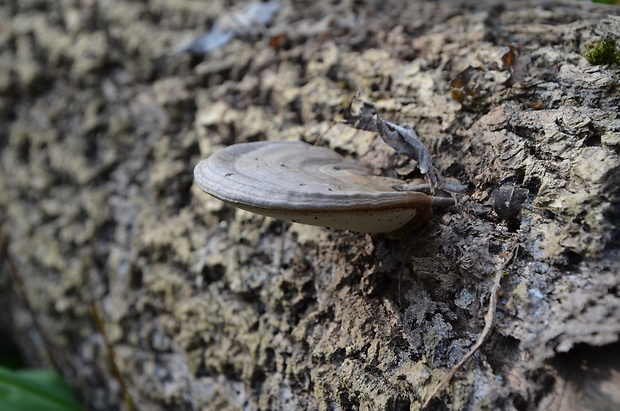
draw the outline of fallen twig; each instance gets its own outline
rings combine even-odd
[[[43,343],[43,347],[47,356],[48,361],[57,372],[61,373],[60,368],[55,359],[50,348],[48,340],[46,335],[43,331],[43,329],[39,322],[36,314],[33,309],[25,289],[24,284],[14,261],[9,251],[9,239],[8,234],[0,233],[0,247],[1,253],[5,260],[6,261],[8,270],[13,280],[15,287],[32,319],[33,325],[36,331],[39,335]]]
[[[120,386],[126,406],[131,411],[135,411],[136,409],[135,405],[117,365],[113,347],[108,340],[101,317],[93,300],[91,298],[90,305],[90,310],[95,326],[103,338],[104,345],[109,359],[112,371]]]
[[[500,282],[506,268],[510,262],[515,260],[518,250],[518,244],[513,247],[503,264],[496,270],[489,300],[489,305],[488,310],[484,318],[485,324],[482,332],[476,342],[457,364],[451,370],[433,390],[421,408],[426,409],[432,400],[452,379],[459,370],[475,353],[484,343],[491,333],[494,324],[497,305],[497,301]]]

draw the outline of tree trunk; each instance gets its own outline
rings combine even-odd
[[[419,409],[442,379],[475,342],[484,327],[494,275],[503,274],[494,325],[487,341],[429,404],[429,409],[507,409],[608,410],[620,408],[620,155],[620,71],[617,63],[594,65],[583,54],[603,40],[620,38],[619,7],[569,2],[440,1],[285,2],[270,26],[253,25],[253,30],[205,56],[172,53],[232,9],[223,2],[61,2],[41,0],[0,5],[1,37],[0,220],[6,251],[0,273],[0,329],[34,366],[55,364],[93,411],[124,408],[123,386],[139,409],[321,409],[392,410]],[[261,140],[301,140],[327,146],[370,167],[374,172],[406,179],[416,175],[412,165],[372,133],[333,123],[358,89],[385,120],[412,125],[431,152],[438,173],[468,186],[459,206],[438,212],[425,226],[402,239],[292,224],[237,210],[201,192],[191,181],[194,164],[229,144]],[[510,203],[511,187],[529,190],[518,216],[519,201]]]

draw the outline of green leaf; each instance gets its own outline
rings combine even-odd
[[[59,376],[54,372],[43,370],[23,370],[13,371],[0,366],[0,411],[82,411],[81,406],[70,386]]]

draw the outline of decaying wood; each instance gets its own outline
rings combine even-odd
[[[46,348],[91,410],[122,409],[124,398],[89,307],[94,295],[119,374],[135,404],[146,410],[239,409],[419,409],[443,377],[466,355],[482,332],[493,276],[510,244],[520,243],[519,257],[510,273],[502,277],[494,328],[485,343],[430,405],[442,409],[617,409],[618,361],[606,360],[619,350],[620,284],[620,167],[619,68],[615,65],[592,65],[583,55],[600,40],[620,38],[619,8],[586,3],[477,1],[283,2],[277,16],[254,38],[233,41],[203,57],[170,54],[232,11],[228,1],[192,2],[55,2],[43,0],[0,5],[0,136],[0,229],[12,239],[7,251],[12,256],[41,329],[48,339],[44,348],[3,260],[0,265],[0,333],[20,346],[29,363],[44,366]],[[330,148],[404,184],[418,184],[419,173],[405,156],[396,153],[374,133],[337,124],[354,90],[362,90],[379,114],[395,124],[412,124],[429,152],[438,174],[466,185],[466,199],[402,240],[274,221],[206,199],[192,181],[192,168],[202,158],[234,143],[268,140],[301,140]],[[464,74],[461,83],[450,82],[470,66],[483,68]],[[507,45],[519,44],[514,56],[507,55]],[[515,187],[508,198],[502,187]]]

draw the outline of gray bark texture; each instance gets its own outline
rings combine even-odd
[[[229,1],[98,1],[7,0],[0,5],[0,220],[4,249],[0,271],[0,329],[33,365],[51,366],[50,357],[91,410],[127,409],[123,385],[139,410],[418,410],[441,380],[476,341],[483,328],[494,275],[503,270],[494,327],[488,340],[430,403],[428,410],[620,410],[620,66],[592,64],[583,55],[597,41],[620,38],[619,7],[560,1],[285,1],[270,26],[258,26],[204,57],[176,52],[236,7]],[[440,211],[421,229],[401,239],[286,223],[235,209],[201,192],[193,183],[192,169],[199,160],[230,144],[262,140],[302,140],[331,148],[370,167],[375,173],[406,179],[417,176],[414,167],[372,132],[356,130],[338,121],[356,89],[388,121],[411,124],[430,151],[438,174],[467,185],[467,199],[452,209]],[[491,207],[501,186],[529,189],[520,214],[504,220]],[[508,45],[516,42],[531,61],[523,77],[519,67],[500,63]],[[459,94],[451,80],[469,66],[478,67]]]

